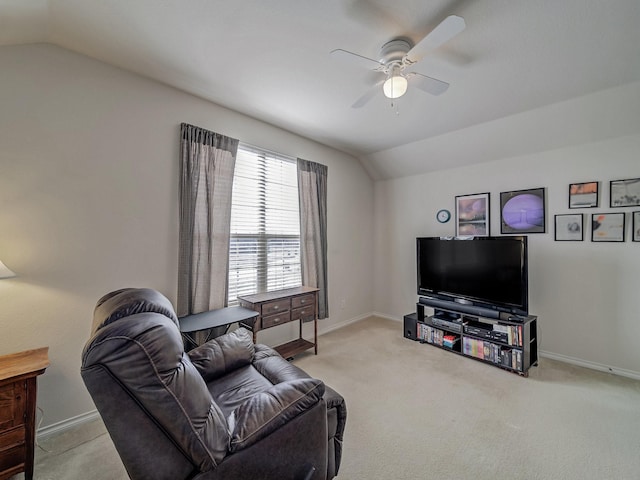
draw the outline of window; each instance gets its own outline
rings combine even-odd
[[[300,228],[298,202],[297,167],[295,159],[270,152],[263,151],[241,143],[238,149],[233,182],[228,289],[228,305],[238,305],[238,295],[246,295],[293,287],[301,285],[300,252]]]

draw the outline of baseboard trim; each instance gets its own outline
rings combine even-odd
[[[601,364],[556,353],[544,351],[539,351],[538,353],[540,357],[548,358],[554,360],[603,372],[634,379],[636,380],[640,380],[640,372],[625,369]]]
[[[637,380],[640,380],[640,372],[606,365],[560,354],[539,350],[538,352],[539,356],[582,367],[598,371],[612,374]],[[378,312],[372,312],[370,315],[390,320],[401,322],[401,318]]]
[[[60,433],[80,425],[94,420],[100,418],[99,414],[97,410],[93,410],[85,413],[38,429],[36,435],[38,439],[44,439],[52,435]]]
[[[403,320],[404,319],[400,318],[386,314],[385,314],[378,312],[373,312],[372,311],[371,316],[375,316],[381,318],[399,322],[402,322]]]
[[[318,335],[323,335],[325,334],[352,324],[364,319],[370,317],[374,315],[373,313],[365,313],[367,314],[360,315],[332,325],[326,328],[322,328],[322,320],[319,320],[318,323],[319,328],[318,331]]]
[[[555,353],[538,350],[538,356],[566,363],[637,380],[640,380],[640,372],[605,365]],[[100,418],[98,411],[94,410],[39,429],[36,433],[38,439],[43,439],[51,435],[57,434],[80,425],[94,420]],[[360,315],[323,329],[319,329],[319,336],[344,327],[373,316],[382,318],[394,321],[401,322],[402,319],[386,314],[378,312],[371,312],[366,314]]]

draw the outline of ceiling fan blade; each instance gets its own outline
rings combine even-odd
[[[419,42],[407,53],[406,58],[412,62],[416,62],[422,59],[425,55],[434,50],[464,30],[466,26],[465,22],[463,18],[455,15],[451,15],[446,18],[433,30]]]
[[[412,73],[407,76],[410,83],[419,89],[423,91],[436,96],[446,92],[449,87],[449,83],[430,77],[417,73]]]
[[[361,67],[374,70],[379,68],[383,66],[380,62],[370,58],[362,56],[358,54],[354,53],[341,49],[336,49],[330,52],[333,57],[339,60],[352,65],[357,65]]]
[[[362,107],[366,105],[371,99],[381,92],[381,85],[385,82],[381,81],[375,84],[369,88],[366,92],[351,105],[351,108],[357,109]]]

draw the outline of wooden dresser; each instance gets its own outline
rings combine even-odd
[[[317,356],[317,312],[318,292],[317,288],[301,286],[282,290],[238,297],[241,306],[258,312],[259,316],[254,319],[239,323],[244,327],[252,331],[254,344],[256,340],[257,332],[293,321],[299,321],[299,335],[297,339],[273,348],[284,358],[288,358],[314,347],[314,352]],[[314,338],[312,342],[302,337],[302,321],[313,321]]]
[[[34,459],[37,376],[43,373],[49,364],[48,355],[48,347],[26,351],[8,355],[0,356],[0,480],[5,480],[23,471],[25,480],[32,480]]]

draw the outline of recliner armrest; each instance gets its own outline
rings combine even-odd
[[[297,416],[312,407],[320,401],[325,391],[325,387],[322,381],[311,378],[304,378],[277,384],[265,391],[250,397],[230,414],[228,420],[229,429],[231,434],[230,445],[230,452],[235,452],[248,447],[265,437]]]
[[[233,332],[223,335],[189,351],[188,355],[191,361],[206,382],[209,382],[224,375],[229,372],[249,364],[253,361],[255,352],[253,341],[251,336],[247,330],[243,328],[239,328]]]
[[[260,344],[255,344],[255,354],[252,362],[255,369],[272,383],[276,384],[293,380],[305,378],[311,378],[307,373],[292,363],[286,360],[270,347]]]

